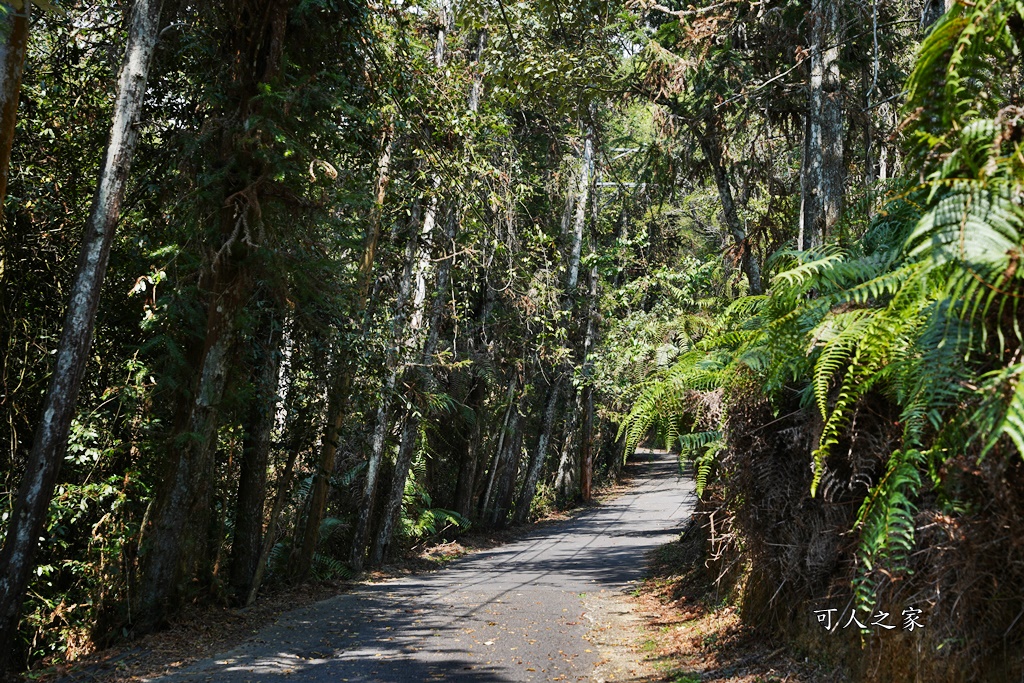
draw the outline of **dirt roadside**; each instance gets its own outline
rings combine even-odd
[[[654,674],[646,680],[679,683],[816,683],[820,681],[846,682],[843,672],[803,657],[786,644],[768,639],[742,623],[733,596],[720,594],[710,571],[705,567],[701,541],[695,533],[690,539],[684,534],[683,539],[657,548],[649,559],[650,574],[629,599],[632,612],[643,621],[640,649]]]

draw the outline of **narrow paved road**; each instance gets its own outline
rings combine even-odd
[[[588,634],[596,621],[587,595],[619,595],[644,575],[645,552],[677,536],[693,505],[692,481],[679,477],[675,457],[661,452],[640,452],[630,466],[635,482],[628,492],[567,522],[537,530],[523,540],[456,560],[443,571],[366,586],[288,614],[241,647],[158,680],[167,682],[208,681],[417,683],[434,680],[472,682],[539,681],[589,681],[602,654]]]

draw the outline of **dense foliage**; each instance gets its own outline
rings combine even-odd
[[[125,97],[119,79],[140,36],[136,16],[161,2],[0,2],[0,137],[11,149],[0,246],[0,438],[4,444],[0,523],[8,548],[36,505],[42,530],[29,555],[0,555],[0,628],[14,668],[74,658],[98,646],[159,628],[187,601],[251,604],[262,589],[379,566],[426,539],[515,523],[591,496],[594,477],[613,475],[635,447],[658,436],[692,462],[703,516],[720,520],[708,533],[709,557],[725,584],[740,577],[747,621],[795,635],[812,632],[811,607],[841,598],[866,611],[899,599],[929,607],[935,626],[913,641],[866,642],[876,665],[920,645],[941,654],[928,670],[992,678],[993,649],[1021,645],[1024,573],[1019,512],[1024,444],[1024,338],[1019,325],[1024,119],[1020,96],[1024,9],[1009,0],[943,3],[934,0],[512,3],[488,0],[364,3],[357,0],[232,0],[215,6],[165,0],[128,166],[104,162]],[[75,288],[98,214],[116,224],[92,330],[75,311]],[[64,340],[76,330],[89,338],[65,433],[46,431]],[[123,199],[112,214],[93,194],[113,169],[127,172]],[[27,486],[43,465],[53,467],[53,485]],[[980,547],[1003,558],[999,570],[979,559]],[[21,609],[9,635],[3,620],[8,604]],[[16,46],[27,35],[23,77]],[[895,663],[872,674],[903,676]]]
[[[815,605],[852,587],[856,608],[871,614],[900,596],[930,609],[935,630],[925,641],[937,660],[917,667],[918,675],[994,680],[1020,668],[1018,656],[995,662],[989,656],[998,639],[1021,640],[1016,626],[1023,566],[1016,547],[1022,531],[1016,513],[1024,442],[1020,386],[1019,255],[1022,235],[1019,82],[1019,59],[1024,17],[1015,3],[955,4],[932,28],[920,45],[907,80],[900,131],[906,156],[904,176],[868,184],[866,199],[847,208],[845,223],[821,245],[807,250],[779,249],[767,261],[773,275],[767,294],[742,296],[716,309],[700,337],[648,376],[622,427],[632,447],[654,426],[691,461],[707,509],[732,519],[736,536],[720,529],[720,540],[752,564],[745,609],[802,622],[793,605]],[[901,646],[873,642],[874,675],[903,675],[891,654]],[[990,544],[999,561],[989,564],[975,554]],[[793,471],[792,458],[803,458],[811,472]],[[777,476],[805,482],[794,491]],[[758,595],[757,581],[774,594]]]

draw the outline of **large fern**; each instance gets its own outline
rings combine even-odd
[[[766,265],[776,273],[767,296],[741,298],[722,310],[694,348],[648,378],[621,430],[632,448],[654,425],[695,458],[700,489],[705,487],[719,443],[694,417],[698,392],[727,387],[754,374],[771,400],[796,387],[824,419],[820,439],[810,458],[813,469],[811,493],[816,494],[833,450],[848,433],[856,413],[873,391],[900,408],[901,442],[885,461],[885,472],[866,494],[858,516],[860,573],[854,584],[859,601],[870,604],[882,578],[904,570],[915,541],[914,514],[924,487],[933,487],[943,499],[942,464],[949,458],[968,451],[978,457],[1024,455],[1024,338],[1019,321],[1024,292],[1024,208],[1024,109],[1007,105],[1015,79],[1009,77],[1024,25],[1024,3],[1008,0],[980,0],[974,4],[956,3],[924,42],[908,84],[906,131],[913,143],[916,180],[895,184],[891,195],[879,206],[859,247],[844,250],[834,245],[807,252],[781,251]]]

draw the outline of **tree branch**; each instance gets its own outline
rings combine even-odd
[[[735,4],[737,0],[726,0],[726,1],[705,7],[686,10],[673,10],[661,4],[654,4],[647,8],[649,10],[655,10],[681,19],[690,16],[694,16],[715,10],[716,9],[730,5]]]

